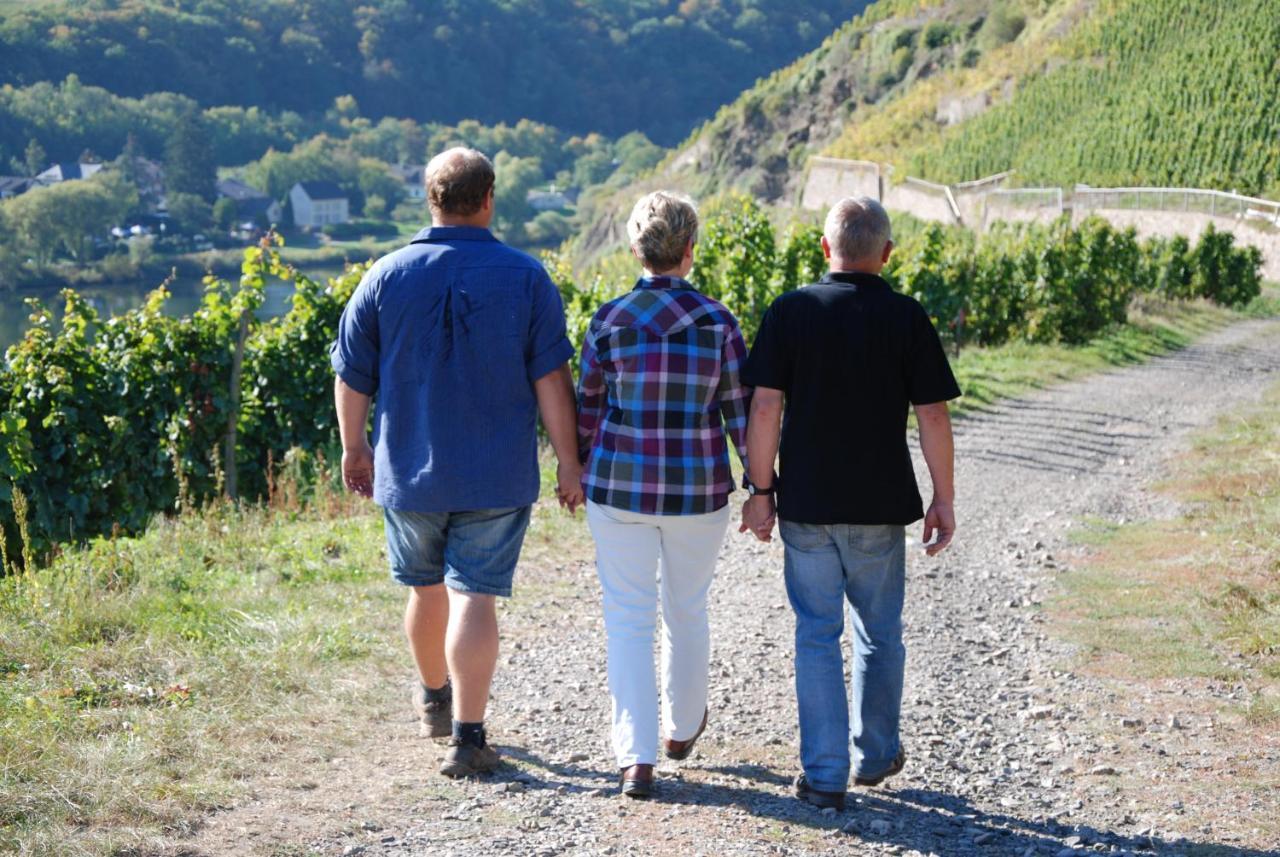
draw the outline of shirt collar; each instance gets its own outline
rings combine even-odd
[[[829,271],[818,281],[822,284],[841,284],[854,286],[859,290],[887,290],[891,288],[888,282],[878,275],[860,272]]]
[[[650,276],[646,275],[639,278],[636,284],[635,289],[680,289],[695,290],[694,286],[682,278],[669,276]]]
[[[415,235],[411,243],[433,243],[462,240],[496,242],[497,240],[489,229],[471,226],[431,226],[423,229]]]

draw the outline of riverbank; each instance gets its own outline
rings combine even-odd
[[[223,277],[238,277],[244,257],[244,247],[232,247],[206,251],[156,257],[140,263],[125,258],[105,264],[103,260],[91,266],[58,265],[21,273],[17,282],[0,283],[0,287],[24,296],[39,296],[54,293],[64,288],[80,288],[119,285],[147,281],[157,284],[174,275],[185,278],[202,277],[208,274]],[[286,246],[280,251],[284,261],[302,270],[333,269],[375,258],[402,246],[405,238],[398,236],[390,240],[378,242],[336,242],[314,246]]]

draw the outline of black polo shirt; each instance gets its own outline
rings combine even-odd
[[[820,282],[779,296],[767,310],[741,376],[746,385],[779,389],[786,395],[781,439],[778,514],[784,520],[814,524],[909,524],[924,516],[906,437],[909,405],[942,402],[962,395],[938,336],[925,310],[915,299],[893,291],[886,281],[876,275],[838,272],[825,275]]]

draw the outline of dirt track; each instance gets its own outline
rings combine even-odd
[[[1251,400],[1280,375],[1280,323],[1248,321],[1217,332],[1189,348],[1147,364],[1056,387],[966,418],[957,424],[959,539],[952,550],[936,561],[912,552],[908,569],[908,670],[902,734],[910,758],[905,773],[878,789],[853,791],[846,812],[822,814],[793,800],[788,786],[797,769],[790,616],[781,584],[781,545],[762,546],[732,530],[713,593],[712,723],[689,762],[661,765],[658,798],[646,804],[618,798],[608,742],[608,703],[597,583],[586,557],[566,557],[564,567],[521,570],[519,596],[505,609],[502,661],[494,692],[490,733],[512,764],[487,781],[447,783],[434,772],[440,748],[417,737],[404,687],[387,687],[385,704],[353,729],[355,747],[321,762],[305,786],[264,773],[254,800],[219,814],[172,854],[644,854],[782,854],[823,853],[1048,854],[1077,850],[1233,855],[1275,854],[1257,822],[1280,813],[1280,796],[1235,787],[1239,773],[1274,782],[1280,767],[1280,738],[1272,735],[1245,747],[1228,714],[1233,689],[1205,683],[1127,686],[1073,674],[1071,648],[1047,634],[1041,603],[1050,596],[1072,522],[1084,517],[1129,520],[1170,513],[1169,503],[1144,489],[1192,432],[1231,408]]]

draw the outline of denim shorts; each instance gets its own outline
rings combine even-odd
[[[514,572],[530,518],[531,506],[456,512],[424,513],[383,509],[391,575],[399,583],[411,586],[430,586],[442,583],[456,591],[507,597],[511,595]]]

